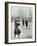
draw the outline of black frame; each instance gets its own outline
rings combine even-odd
[[[5,44],[14,44],[25,43],[35,43],[36,41],[36,3],[29,3],[17,2],[5,2]],[[8,4],[24,4],[31,5],[35,5],[35,41],[23,42],[18,42],[12,43],[8,43]]]

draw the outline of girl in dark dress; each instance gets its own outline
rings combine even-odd
[[[28,20],[25,20],[26,27],[28,27]]]
[[[19,28],[17,27],[21,24],[19,24],[15,22],[15,28],[14,32],[15,36],[14,36],[15,38],[17,34],[18,36],[18,38],[21,32]]]
[[[22,21],[23,27],[24,25],[24,18]]]

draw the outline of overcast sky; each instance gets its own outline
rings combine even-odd
[[[23,16],[24,17],[28,17],[32,15],[32,8],[27,7],[29,8],[26,7],[22,7],[16,6],[12,6],[11,9],[11,16],[14,17],[18,17]]]

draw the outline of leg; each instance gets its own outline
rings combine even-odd
[[[18,33],[18,39],[19,37],[20,33],[19,35]]]
[[[14,40],[16,36],[16,35],[15,33],[14,36]]]

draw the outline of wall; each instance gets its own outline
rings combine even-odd
[[[5,37],[5,23],[4,22],[5,22],[5,7],[4,6],[5,6],[5,3],[4,3],[5,1],[15,1],[15,2],[29,2],[30,3],[31,2],[37,3],[37,0],[0,0],[0,46],[37,46],[37,42],[36,43],[23,43],[23,44],[9,44],[10,45],[4,44],[4,41],[5,39],[4,38]],[[36,31],[36,41],[37,41],[37,31]],[[36,16],[36,25],[37,25],[37,16]],[[36,8],[36,11],[37,11],[37,8]],[[37,14],[36,14],[37,15]],[[37,30],[37,29],[36,30]]]

